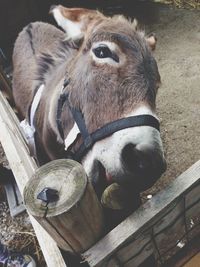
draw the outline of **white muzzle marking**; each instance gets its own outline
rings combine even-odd
[[[123,168],[121,160],[121,154],[123,149],[126,145],[131,143],[135,145],[139,150],[146,146],[155,148],[159,152],[164,159],[162,142],[161,140],[159,131],[152,127],[148,126],[140,126],[138,127],[133,127],[121,130],[104,139],[97,142],[94,145],[84,158],[82,162],[88,176],[91,178],[92,173],[93,163],[96,160],[100,161],[106,169],[107,174],[114,177],[116,173],[121,173]],[[145,106],[142,106],[130,114],[126,114],[125,118],[126,117],[140,115],[151,115],[157,118],[155,114],[151,110]]]

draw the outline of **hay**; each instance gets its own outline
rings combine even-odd
[[[28,232],[20,231],[19,232],[15,232],[14,237],[13,239],[5,243],[7,244],[8,248],[15,252],[19,252],[19,251],[24,254],[28,254],[32,256],[40,266],[46,266],[43,255],[37,240],[35,233],[32,231]]]
[[[200,9],[200,0],[153,0],[154,2],[166,4],[172,4],[179,8],[183,8],[196,9]]]
[[[44,267],[46,266],[45,262],[35,234],[28,216],[25,212],[13,218],[10,215],[9,209],[5,200],[2,196],[2,201],[0,201],[0,239],[2,243],[8,247],[10,251],[16,252],[20,252],[24,254],[28,254],[32,256],[36,261],[38,265]],[[0,186],[1,193],[3,191],[3,187]]]

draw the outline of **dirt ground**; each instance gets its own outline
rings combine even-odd
[[[200,129],[199,125],[200,119],[200,11],[190,10],[179,10],[167,7],[159,9],[159,19],[148,28],[157,34],[158,41],[155,56],[157,60],[162,81],[162,85],[158,92],[157,103],[158,116],[161,118],[161,132],[163,139],[168,168],[166,172],[153,188],[153,192],[161,189],[172,180],[187,169],[194,163],[200,159]]]
[[[158,42],[155,54],[162,80],[162,85],[159,91],[157,99],[157,105],[158,115],[161,120],[161,132],[164,144],[164,148],[168,164],[168,168],[166,172],[152,189],[144,193],[144,197],[149,193],[153,194],[162,189],[180,174],[198,160],[200,159],[200,129],[199,125],[200,119],[200,11],[175,9],[167,6],[161,8],[157,8],[156,15],[151,24],[145,27],[147,32],[155,32],[158,39]],[[12,244],[13,241],[25,232],[23,238],[27,240],[27,236],[32,236],[33,234],[28,221],[27,216],[19,216],[13,220],[10,216],[9,212],[2,189],[0,187],[0,239],[8,244]],[[0,159],[3,155],[0,148]],[[31,254],[36,253],[33,251],[29,251]]]

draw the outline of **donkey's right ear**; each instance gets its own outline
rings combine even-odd
[[[75,40],[81,39],[84,35],[88,28],[91,23],[103,16],[101,13],[95,10],[91,10],[82,8],[68,8],[64,7],[61,5],[56,5],[58,6],[53,6],[50,8],[50,12],[54,17],[57,23],[67,34],[67,38]]]
[[[152,51],[155,50],[157,41],[156,35],[153,33],[149,34],[146,38],[146,40],[148,44]]]

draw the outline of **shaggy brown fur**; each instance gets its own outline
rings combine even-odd
[[[82,21],[83,25],[84,36],[77,40],[67,40],[65,33],[51,25],[40,22],[29,24],[19,35],[15,44],[13,56],[14,71],[13,76],[13,91],[16,104],[20,111],[22,116],[26,117],[36,89],[40,84],[45,84],[45,90],[42,96],[35,118],[35,125],[37,132],[37,139],[46,154],[46,159],[54,159],[63,156],[64,149],[63,142],[59,134],[56,123],[56,113],[59,95],[60,96],[64,78],[70,77],[70,83],[67,88],[71,105],[81,110],[85,119],[86,125],[90,132],[95,130],[105,124],[112,121],[120,118],[132,111],[140,105],[144,104],[154,109],[156,92],[160,79],[156,63],[152,55],[150,45],[142,32],[138,31],[133,24],[121,16],[115,16],[112,18],[105,17],[98,12],[94,12],[92,18]],[[125,59],[123,64],[116,68],[108,64],[100,65],[91,60],[90,51],[92,44],[97,41],[112,41],[118,45],[120,53]],[[64,105],[62,116],[62,122],[65,138],[73,125],[68,108]],[[72,14],[72,19],[81,20],[80,13]],[[90,11],[84,10],[85,14]]]

